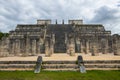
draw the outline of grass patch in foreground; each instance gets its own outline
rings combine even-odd
[[[0,80],[120,80],[120,71],[113,71],[115,70],[111,71],[105,71],[99,70],[101,71],[97,70],[93,70],[95,71],[86,71],[88,72],[83,74],[79,72],[69,71],[42,71],[42,72],[38,74],[34,74],[34,72],[32,71],[0,71]]]

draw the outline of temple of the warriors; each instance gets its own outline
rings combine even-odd
[[[53,23],[52,25],[51,20],[37,20],[37,24],[18,24],[15,30],[9,32],[9,37],[3,37],[1,41],[0,42],[0,56],[27,56],[32,55],[45,54],[46,56],[50,56],[53,54],[61,53],[66,54],[70,54],[68,55],[73,56],[77,53],[86,54],[90,54],[93,56],[95,56],[101,54],[109,54],[120,55],[120,36],[117,34],[112,35],[111,32],[112,31],[106,31],[103,25],[99,24],[85,24],[84,25],[83,20],[70,20],[69,19],[68,24],[65,24],[63,20],[61,24],[56,23],[58,22],[56,21],[54,25]]]

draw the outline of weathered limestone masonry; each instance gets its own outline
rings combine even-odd
[[[106,60],[108,61],[104,60],[94,60],[96,61],[92,60],[88,60],[90,61],[85,60],[84,62],[86,70],[120,70],[120,60]],[[75,62],[77,61],[43,61],[42,64],[42,70],[57,71],[62,71],[60,70],[65,71],[66,69],[66,71],[70,70],[71,71],[79,71],[79,68],[77,63]],[[8,71],[23,70],[34,70],[34,69],[36,62],[37,61],[0,61],[0,70],[4,71]]]
[[[89,54],[90,53],[94,56],[99,55],[99,53],[107,54],[108,53],[113,53],[116,55],[120,55],[120,35],[116,34],[115,35],[111,35],[111,31],[106,31],[103,25],[99,24],[83,24],[83,21],[81,20],[70,20],[69,19],[68,24],[65,24],[63,20],[62,24],[57,24],[57,22],[56,20],[56,24],[52,24],[51,21],[52,20],[37,20],[37,24],[18,24],[15,30],[9,32],[9,37],[3,37],[1,41],[0,42],[0,56],[23,56],[36,55],[44,53],[47,55],[45,56],[50,56],[55,53],[66,53],[74,57],[75,53]]]

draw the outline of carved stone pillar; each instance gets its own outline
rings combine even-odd
[[[21,42],[20,46],[21,44],[21,52],[23,56],[26,52],[26,48],[25,39],[22,39]]]
[[[96,46],[93,46],[92,49],[92,56],[96,56],[97,52]]]
[[[14,42],[16,41],[12,40],[11,41],[11,54],[13,54],[14,56],[15,52],[15,43]]]
[[[98,36],[94,36],[96,35],[92,36],[92,40],[91,43],[92,41],[91,47],[92,45],[92,56],[97,56],[98,54]]]
[[[37,41],[37,54],[40,54],[40,48],[41,44],[40,41],[41,40]]]
[[[98,48],[96,43],[93,43],[92,48],[92,56],[97,56],[98,54]]]
[[[51,56],[54,52],[54,48],[55,40],[55,36],[56,35],[52,34],[52,39],[50,39],[50,54]]]
[[[54,48],[52,44],[50,47],[50,51],[49,55],[52,55],[54,52]]]
[[[69,47],[69,51],[71,56],[74,56],[75,54],[75,45],[74,44],[70,44]]]
[[[68,45],[68,50],[67,51],[69,55],[70,53],[70,56],[74,56],[75,54],[75,46],[74,39],[71,39]]]
[[[82,40],[81,45],[81,53],[84,53],[84,45]]]
[[[39,40],[39,50],[41,54],[43,51],[44,40],[45,39],[41,38]]]
[[[52,51],[54,55],[54,51],[55,39],[55,34],[53,34],[53,44]]]
[[[32,40],[32,55],[35,55],[36,53],[36,39]]]
[[[106,39],[102,39],[101,47],[103,55],[104,53],[105,55],[108,51],[108,40]]]
[[[48,41],[46,41],[45,46],[45,56],[48,57],[50,56],[49,51],[49,46]]]
[[[90,53],[89,52],[89,41],[87,41],[86,44],[86,54]]]
[[[14,55],[17,55],[17,44],[18,46],[17,41],[15,38],[14,47]]]
[[[115,39],[117,40],[116,41],[114,45],[114,55],[120,55],[120,41],[119,37]]]
[[[80,40],[79,38],[77,39],[76,40],[76,49],[79,54],[80,51],[80,43],[81,45]]]
[[[26,48],[25,46],[26,50],[26,53],[24,55],[26,56],[30,54],[29,50],[30,52],[30,40],[27,36],[26,43]]]
[[[20,40],[18,39],[17,38],[15,43],[17,44],[15,44],[16,48],[15,50],[17,51],[15,51],[17,56],[18,55],[20,54]]]
[[[108,53],[108,40],[106,40],[105,43],[106,43],[105,48],[105,53],[104,51],[105,54]]]

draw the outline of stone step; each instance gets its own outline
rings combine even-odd
[[[5,65],[1,66],[0,64],[0,69],[7,68],[34,68],[35,65]]]
[[[43,70],[44,69],[49,68],[57,68],[55,69],[64,68],[76,68],[74,69],[78,68],[78,65],[74,66],[70,65],[72,66],[68,65],[54,65],[44,66],[42,65]],[[85,65],[86,68],[120,68],[120,65]]]
[[[76,61],[44,61],[43,64],[76,64],[78,62]]]
[[[37,62],[35,61],[0,61],[0,64],[35,64]]]
[[[32,66],[30,65],[34,66],[36,64],[0,64],[0,66]]]
[[[32,68],[3,68],[1,69],[0,67],[0,71],[26,71],[35,70]]]
[[[68,66],[78,66],[78,64],[42,64],[42,66],[62,66],[60,65],[65,66],[67,65]],[[98,65],[102,65],[100,66],[105,65],[109,65],[107,66],[112,65],[120,65],[120,64],[95,64],[91,63],[93,64],[83,64],[86,65],[95,65],[93,66]]]
[[[36,65],[34,64],[8,64],[10,65],[6,64],[0,64],[0,68],[4,68],[2,67],[7,68],[22,68],[33,67]],[[45,68],[43,67],[52,68],[64,68],[65,67],[70,68],[74,68],[75,66],[75,68],[79,66],[75,64],[49,64],[51,65],[47,64],[43,64],[42,67]],[[120,68],[120,64],[85,64],[86,69],[88,66],[88,68],[101,67],[107,67],[105,68],[110,67],[115,67]]]
[[[60,69],[50,69],[46,68],[48,69],[44,69],[42,70],[49,71],[79,71],[79,69],[68,68]]]
[[[120,60],[108,60],[104,61],[106,60],[99,61],[101,60],[96,60],[92,61],[93,60],[89,61],[84,61],[85,64],[89,64],[93,63],[102,64],[104,63],[105,64],[117,63],[120,64]]]
[[[45,71],[80,71],[79,68],[75,69],[71,68],[57,69],[50,69],[46,68],[48,69],[42,69]],[[84,68],[87,70],[120,70],[120,69],[116,68]]]
[[[89,64],[94,63],[100,64],[105,63],[105,64],[114,63],[119,63],[120,65],[120,60],[111,60],[107,61],[106,59],[106,61],[102,60],[103,61],[97,60],[93,60],[95,61],[89,60],[91,61],[84,61],[85,64]],[[36,64],[36,61],[0,61],[0,64]],[[43,61],[43,64],[77,64],[77,61]]]
[[[77,61],[43,61],[42,66],[42,70],[57,70],[55,71],[60,70],[72,70],[74,71],[79,70],[78,64]],[[86,69],[89,70],[97,70],[95,69],[100,70],[120,70],[120,62],[119,60],[116,60],[112,61],[84,61],[85,65],[84,63]],[[34,70],[35,64],[36,66],[36,61],[0,61],[0,70]]]

